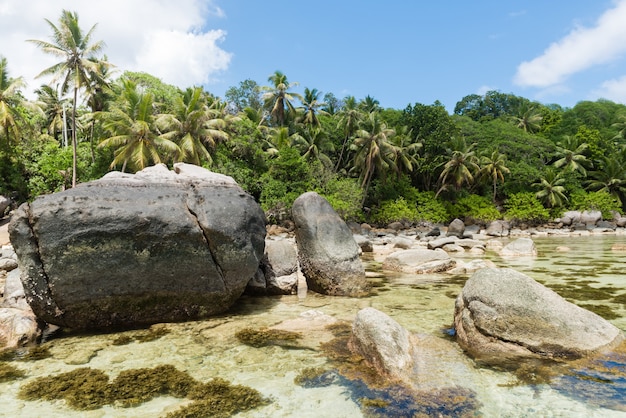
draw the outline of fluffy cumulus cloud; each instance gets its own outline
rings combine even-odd
[[[616,102],[622,103],[626,103],[626,75],[617,79],[609,80],[602,83],[601,87],[593,92],[594,97],[607,99]]]
[[[7,58],[11,77],[23,76],[31,91],[47,80],[36,80],[35,76],[44,69],[56,62],[55,58],[45,55],[26,39],[49,40],[51,31],[44,18],[56,24],[63,9],[77,12],[82,30],[86,31],[96,24],[93,41],[103,40],[106,45],[103,51],[120,72],[127,70],[147,72],[181,88],[209,83],[230,65],[232,54],[219,47],[227,34],[218,28],[206,29],[207,21],[218,22],[223,13],[211,0],[110,0],[106,2],[95,2],[80,0],[0,0],[0,55]]]
[[[519,86],[544,88],[557,85],[563,82],[571,75],[601,64],[607,64],[617,59],[626,52],[626,0],[620,0],[600,17],[595,26],[587,28],[579,27],[560,40],[550,45],[543,54],[532,60],[521,63],[518,68],[514,80]]]

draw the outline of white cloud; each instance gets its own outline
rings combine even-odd
[[[482,85],[477,89],[476,94],[483,96],[484,95],[488,92],[497,90],[497,89],[491,86],[487,85]]]
[[[596,65],[608,63],[614,60],[626,51],[626,0],[620,0],[614,7],[606,11],[598,20],[596,26],[589,28],[578,27],[560,40],[552,44],[538,57],[530,61],[522,62],[518,67],[514,82],[520,86],[547,87],[561,83],[571,75]]]
[[[205,25],[208,17],[224,17],[223,11],[210,0],[110,0],[106,2],[89,2],[82,0],[0,0],[0,55],[7,57],[11,77],[23,76],[32,91],[48,80],[34,78],[37,74],[57,61],[54,57],[47,56],[26,39],[49,40],[51,31],[44,18],[56,24],[63,8],[78,13],[80,27],[85,31],[97,24],[92,41],[103,40],[106,45],[103,51],[120,72],[127,70],[147,72],[181,88],[209,83],[230,65],[232,54],[220,48],[220,43],[225,39],[226,33],[218,29],[206,30]]]
[[[626,76],[619,77],[621,78],[606,81],[602,84],[600,89],[594,91],[593,94],[596,98],[601,98],[610,100],[616,102],[626,104]]]

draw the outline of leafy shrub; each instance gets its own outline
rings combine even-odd
[[[378,209],[373,212],[372,221],[379,224],[385,224],[396,221],[400,221],[414,223],[422,221],[426,221],[436,223],[446,222],[450,218],[444,204],[436,198],[434,192],[417,192],[416,190],[411,200],[400,197],[394,200],[383,201]]]
[[[414,199],[419,220],[429,221],[435,223],[442,223],[446,222],[450,219],[450,215],[442,202],[436,198],[435,193],[431,191],[425,192],[415,192]]]
[[[465,219],[466,221],[473,220],[485,223],[501,218],[501,214],[487,197],[473,194],[459,199],[456,204],[452,205],[450,211],[450,215],[455,218]]]
[[[414,205],[410,205],[402,196],[394,200],[382,201],[380,208],[376,209],[372,215],[372,221],[377,224],[386,224],[397,221],[413,223],[419,221],[419,215]]]
[[[260,196],[260,204],[263,209],[268,215],[270,222],[277,221],[281,221],[289,212],[294,200],[301,194],[313,189],[312,188],[311,173],[307,163],[303,160],[295,149],[285,148],[280,151],[279,157],[271,162],[268,172],[261,176],[262,190]]]
[[[540,201],[536,198],[534,193],[530,192],[521,192],[510,195],[505,204],[506,211],[504,217],[508,220],[523,222],[538,223],[544,222],[548,220],[550,216],[549,211],[543,207]]]
[[[387,201],[391,201],[403,196],[407,201],[414,202],[414,194],[418,191],[411,184],[411,179],[406,175],[404,174],[398,177],[387,177],[382,179],[378,178],[373,181],[368,193],[368,203]]]
[[[603,190],[592,192],[586,192],[582,190],[576,190],[570,197],[570,205],[572,210],[578,210],[582,211],[587,210],[596,210],[602,212],[603,219],[613,219],[612,211],[622,213],[620,200],[613,196],[608,192]]]
[[[346,221],[355,221],[360,222],[364,220],[364,217],[361,205],[363,197],[363,190],[356,179],[348,178],[342,179],[336,178],[330,180],[316,191],[327,200],[338,214]]]

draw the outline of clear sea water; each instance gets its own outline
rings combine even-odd
[[[626,367],[623,357],[608,360],[598,367],[586,365],[578,371],[558,377],[549,383],[522,383],[514,373],[498,368],[481,366],[465,355],[449,335],[453,317],[455,299],[468,276],[398,274],[380,271],[381,257],[367,256],[363,258],[369,276],[376,285],[375,295],[358,299],[322,296],[314,293],[277,297],[243,297],[231,311],[222,316],[203,321],[161,325],[170,332],[153,341],[114,345],[114,341],[122,335],[133,335],[136,331],[95,335],[67,335],[49,340],[52,357],[43,360],[11,362],[26,373],[27,377],[0,384],[0,416],[13,417],[159,417],[178,409],[189,401],[172,397],[161,397],[132,408],[109,406],[90,411],[74,411],[62,401],[22,401],[17,396],[20,386],[38,377],[54,375],[81,367],[102,369],[113,378],[123,370],[169,364],[201,381],[219,377],[257,389],[272,401],[269,405],[237,415],[243,417],[351,418],[365,416],[354,388],[339,379],[329,386],[305,388],[294,383],[294,379],[305,367],[329,367],[329,360],[320,349],[320,344],[333,338],[325,326],[330,320],[351,321],[360,309],[371,306],[389,315],[416,336],[423,346],[419,359],[414,383],[425,389],[446,387],[470,389],[480,406],[471,416],[502,417],[626,417]],[[510,267],[528,275],[563,294],[567,299],[610,316],[610,322],[626,332],[626,236],[610,234],[586,237],[533,238],[540,254],[536,257],[502,258],[489,251],[484,256],[500,267]],[[275,346],[256,348],[241,344],[235,335],[240,329],[249,328],[276,327],[303,332],[298,348]],[[454,255],[463,261],[481,257],[473,255]]]

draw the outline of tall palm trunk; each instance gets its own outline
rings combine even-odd
[[[77,95],[78,89],[76,86],[74,89],[74,100],[72,114],[72,146],[73,154],[72,177],[72,188],[76,187],[77,179],[77,144],[76,121],[76,111]]]

